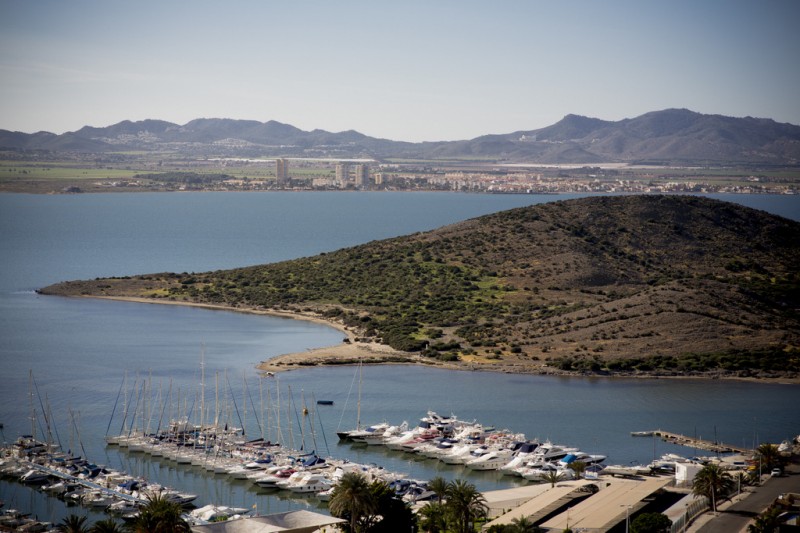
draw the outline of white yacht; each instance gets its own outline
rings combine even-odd
[[[470,460],[465,463],[466,467],[472,470],[477,470],[481,471],[488,470],[496,470],[508,463],[514,454],[513,450],[506,448],[500,449],[493,449],[479,457]]]
[[[331,488],[331,482],[323,474],[315,473],[307,473],[294,483],[289,484],[284,488],[296,493],[316,493],[324,491]]]
[[[552,473],[556,473],[560,475],[562,480],[569,480],[575,478],[575,472],[571,469],[550,463],[547,463],[539,467],[530,468],[523,471],[522,475],[526,480],[540,482],[545,480],[545,476]]]
[[[439,459],[446,464],[454,465],[457,464],[463,464],[488,452],[488,450],[485,445],[473,443],[468,443],[453,449],[451,453],[440,456]]]

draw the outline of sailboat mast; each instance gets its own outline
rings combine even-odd
[[[33,398],[33,381],[32,368],[29,371],[29,396],[30,404],[31,432],[31,437],[35,442],[36,438],[36,413]]]
[[[360,416],[361,408],[361,398],[363,378],[363,361],[359,361],[359,386],[358,390],[357,413],[357,429],[361,431],[361,420]]]
[[[264,440],[265,438],[265,431],[264,408],[263,383],[263,377],[258,376],[259,384],[260,406],[261,430],[261,439]]]
[[[243,370],[243,404],[244,402],[243,410],[242,435],[246,435],[247,413],[247,404],[248,396],[247,381],[245,372]]]
[[[219,416],[220,412],[219,401],[219,372],[215,372],[215,407],[214,428],[218,427],[219,423]]]
[[[204,355],[205,347],[204,342],[201,346],[201,379],[200,390],[201,394],[200,403],[200,431],[202,435],[205,420],[205,393],[204,389],[205,385],[205,372]]]

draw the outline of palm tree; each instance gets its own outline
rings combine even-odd
[[[168,499],[160,494],[157,494],[148,498],[148,502],[140,509],[138,517],[133,522],[126,524],[126,528],[133,533],[191,533],[191,528],[187,522],[182,518],[182,508],[179,504]]]
[[[446,511],[445,507],[442,503],[431,501],[419,510],[417,514],[419,518],[419,525],[426,533],[441,533],[445,532],[447,527],[446,522]]]
[[[580,461],[574,461],[569,463],[568,467],[575,472],[575,477],[580,478],[586,470],[587,466],[586,462]]]
[[[488,509],[483,495],[471,484],[463,480],[454,480],[448,484],[448,488],[446,496],[446,505],[447,513],[449,518],[448,523],[456,533],[468,533],[472,531],[474,521],[487,515]]]
[[[442,504],[441,503],[445,496],[447,492],[448,487],[448,483],[443,477],[438,476],[431,479],[428,484],[428,489],[436,494],[438,503]]]
[[[774,468],[783,466],[783,459],[776,445],[767,443],[760,444],[756,451],[756,458],[760,463],[763,470],[768,471]]]
[[[377,507],[370,489],[370,485],[365,477],[357,472],[349,472],[344,474],[333,490],[329,504],[329,509],[332,515],[338,518],[348,519],[350,533],[363,533],[366,529],[365,521],[376,514]]]
[[[108,519],[101,520],[95,523],[89,528],[88,533],[123,533],[123,528],[112,518],[106,518]]]
[[[734,483],[733,479],[730,474],[714,464],[707,464],[697,474],[694,479],[692,485],[692,493],[697,496],[705,496],[712,502],[712,511],[716,512],[717,502],[720,496],[726,496],[733,489]]]
[[[529,517],[520,517],[512,520],[511,524],[513,528],[514,533],[538,533],[542,530],[527,519]]]
[[[73,514],[71,514],[63,519],[59,525],[60,530],[66,533],[87,533],[88,531],[86,526],[87,518],[86,516],[80,516]]]
[[[560,472],[556,471],[549,471],[542,475],[541,479],[547,482],[551,483],[551,488],[553,488],[556,483],[564,479],[564,474]]]

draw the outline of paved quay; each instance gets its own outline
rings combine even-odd
[[[747,525],[757,516],[769,507],[780,494],[791,492],[800,492],[800,465],[795,463],[788,466],[783,476],[766,478],[762,485],[757,487],[748,487],[741,495],[719,505],[716,515],[710,512],[703,514],[690,525],[687,530],[688,533],[735,533],[747,531]]]

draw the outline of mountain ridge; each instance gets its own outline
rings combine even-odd
[[[160,120],[124,121],[105,127],[86,126],[76,131],[59,135],[47,132],[27,133],[0,130],[0,148],[8,150],[36,150],[97,153],[131,149],[157,152],[170,151],[188,154],[307,157],[347,157],[443,159],[450,158],[480,158],[497,162],[520,162],[550,164],[574,164],[664,162],[675,164],[757,164],[790,165],[800,164],[800,126],[754,117],[737,118],[720,115],[707,115],[684,109],[666,109],[616,121],[611,121],[571,114],[546,127],[503,134],[489,134],[466,140],[413,143],[370,137],[354,130],[334,132],[318,129],[306,131],[281,122],[212,118],[199,118],[182,125]]]

